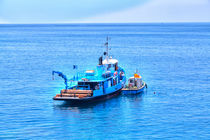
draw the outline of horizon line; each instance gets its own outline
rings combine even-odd
[[[201,22],[193,21],[177,21],[173,22],[54,22],[56,23],[51,22],[47,23],[48,22],[43,23],[45,22],[41,23],[41,22],[39,23],[0,23],[0,25],[12,24],[15,25],[23,24],[27,25],[28,24],[28,25],[33,24],[38,24],[36,25],[43,24],[158,24],[173,23],[210,23],[210,21],[199,21]]]

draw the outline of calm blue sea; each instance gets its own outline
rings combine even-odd
[[[93,139],[177,139],[210,139],[210,23],[170,23],[166,24],[90,24],[24,25],[0,25],[0,135],[0,139],[82,139],[86,138]],[[110,51],[111,55],[119,60],[119,64],[126,70],[127,77],[132,76],[133,72],[138,69],[148,85],[148,90],[139,95],[121,95],[106,101],[88,105],[71,105],[61,102],[51,100],[64,86],[63,80],[57,76],[53,82],[51,74],[52,70],[56,70],[61,71],[70,77],[77,72],[71,68],[76,64],[79,71],[93,68],[98,64],[98,59],[102,54],[105,49],[104,44],[107,36],[111,37],[110,44],[111,49]]]

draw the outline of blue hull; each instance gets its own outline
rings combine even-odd
[[[112,93],[104,95],[92,97],[79,99],[74,99],[66,97],[67,98],[63,97],[59,98],[60,97],[55,97],[52,99],[57,100],[62,100],[67,102],[76,103],[80,103],[93,102],[106,100],[114,97],[119,95],[121,92],[121,90],[122,88]]]
[[[138,89],[131,89],[131,90],[123,88],[122,90],[122,94],[138,94],[144,91],[144,90],[146,86],[146,84],[144,84],[144,86],[142,88]]]

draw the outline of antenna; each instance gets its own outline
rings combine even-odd
[[[108,50],[109,52],[109,48],[108,44],[109,46],[108,40],[109,42],[109,37],[107,36],[105,45],[106,47],[106,56],[107,62],[109,57],[109,53]]]

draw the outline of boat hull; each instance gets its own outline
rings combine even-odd
[[[73,103],[77,103],[84,102],[82,103],[87,102],[100,101],[109,99],[119,95],[121,92],[122,88],[112,93],[104,95],[92,97],[81,98],[73,97],[58,97],[56,96],[52,98],[55,100],[61,100]]]

